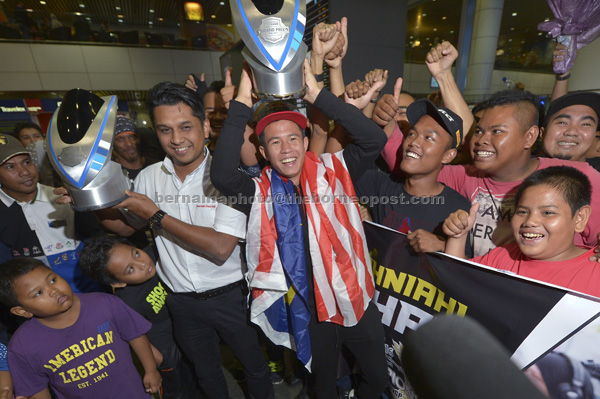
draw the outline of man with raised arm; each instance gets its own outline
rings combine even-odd
[[[210,179],[221,192],[238,200],[237,207],[249,216],[247,239],[248,276],[253,294],[251,319],[262,327],[276,344],[296,347],[298,357],[313,373],[316,398],[331,398],[336,396],[337,354],[343,344],[354,353],[366,377],[357,390],[361,398],[379,398],[387,383],[383,328],[375,305],[371,303],[374,290],[374,283],[359,211],[355,202],[353,182],[358,180],[367,166],[374,162],[386,142],[385,134],[355,107],[345,103],[329,92],[318,87],[309,65],[305,60],[304,74],[307,87],[304,100],[318,108],[331,119],[345,127],[355,140],[341,152],[316,156],[307,150],[309,140],[305,136],[306,118],[286,103],[278,102],[265,105],[258,112],[256,131],[261,143],[260,152],[271,163],[263,171],[260,178],[252,179],[237,169],[245,126],[252,116],[252,84],[247,72],[243,72],[237,98],[231,102],[229,115],[215,149]],[[360,100],[370,101],[371,91]],[[294,320],[288,331],[286,320]],[[293,337],[285,333],[291,330]]]

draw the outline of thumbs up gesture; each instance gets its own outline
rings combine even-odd
[[[399,110],[398,104],[402,86],[403,78],[398,78],[394,87],[394,95],[387,94],[383,95],[376,105],[373,114],[373,121],[384,129],[389,124],[395,121],[394,117],[395,117]]]
[[[459,210],[450,214],[443,224],[443,232],[450,238],[459,238],[466,234],[474,225],[480,204],[475,202],[471,207],[468,213],[463,210]]]

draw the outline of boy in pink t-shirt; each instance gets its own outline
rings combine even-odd
[[[486,254],[472,259],[472,261],[578,291],[600,297],[600,264],[589,260],[595,250],[575,245],[574,240],[575,234],[584,230],[591,214],[591,185],[586,175],[574,168],[563,166],[555,166],[536,171],[523,181],[515,195],[515,212],[511,220],[512,231],[515,242],[495,248]],[[479,205],[477,202],[468,213],[462,210],[452,213],[444,223],[444,231],[448,236],[446,247],[446,253],[464,258],[464,244],[467,232],[472,228]]]

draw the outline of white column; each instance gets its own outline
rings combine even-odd
[[[468,69],[467,74],[467,81],[464,95],[467,102],[479,102],[489,97],[490,93],[492,75],[494,67],[498,38],[502,16],[504,0],[478,0],[476,7],[473,34],[471,44]]]

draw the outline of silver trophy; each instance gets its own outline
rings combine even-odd
[[[73,208],[78,211],[94,210],[113,206],[128,198],[124,191],[131,189],[131,182],[124,174],[119,164],[111,160],[113,138],[117,112],[117,96],[99,97],[88,91],[74,88],[65,95],[61,104],[52,117],[47,136],[47,151],[51,164],[69,190],[73,200]]]
[[[282,100],[302,97],[304,93],[304,78],[302,66],[307,53],[307,46],[302,42],[306,21],[306,5],[305,0],[282,0],[278,1],[260,0],[229,0],[235,25],[245,45],[242,54],[254,73],[252,77],[256,93],[261,100]]]

